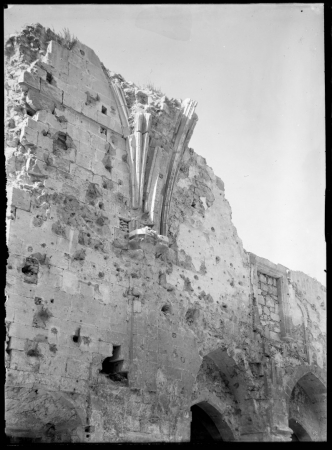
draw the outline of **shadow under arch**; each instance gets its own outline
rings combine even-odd
[[[17,401],[15,406],[11,410],[6,412],[6,427],[5,432],[9,441],[14,443],[27,442],[51,442],[60,438],[60,442],[67,443],[71,442],[71,434],[77,430],[77,436],[82,440],[84,433],[84,426],[86,413],[70,396],[68,392],[54,391],[50,391],[43,386],[35,385],[33,389],[29,388],[22,388],[20,392],[22,398],[28,395],[32,405],[35,404],[34,409],[31,405],[31,410],[21,410],[21,403]]]
[[[323,370],[314,366],[302,366],[297,369],[293,375],[290,382],[287,383],[286,398],[287,408],[290,419],[293,419],[289,426],[291,428],[295,431],[295,435],[302,441],[309,440],[305,433],[307,433],[311,440],[318,441],[326,441],[327,425],[326,398],[327,389],[325,382],[325,374]],[[301,415],[298,416],[297,410],[292,407],[292,395],[296,386],[302,389],[306,395],[309,403],[306,403],[306,410],[311,411],[310,414],[313,414],[310,425],[307,423],[308,428],[310,431],[311,435],[308,434],[306,430],[297,419],[301,419]],[[307,421],[304,421],[305,426]],[[297,428],[293,428],[295,425]]]
[[[292,441],[301,441],[303,442],[308,441],[312,441],[311,437],[309,435],[302,425],[295,419],[290,417],[289,422],[289,427],[292,429],[295,436],[296,437],[292,436]]]
[[[199,442],[199,438],[192,436],[196,431],[194,427],[199,427],[201,423],[207,432],[206,436],[207,440],[216,442],[225,441],[235,441],[234,435],[231,429],[228,424],[224,420],[222,415],[217,408],[207,401],[199,401],[191,406],[192,417],[191,438],[191,442],[194,442],[196,438]]]
[[[314,404],[320,402],[322,394],[326,394],[327,391],[325,375],[322,369],[316,367],[310,366],[299,366],[296,370],[287,384],[286,393],[286,398],[288,408],[292,392],[296,384],[299,384],[304,390],[307,394],[310,399]]]

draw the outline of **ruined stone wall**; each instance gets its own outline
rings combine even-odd
[[[6,432],[11,438],[47,442],[105,442],[190,441],[191,405],[197,404],[213,417],[223,440],[289,440],[292,431],[288,426],[288,413],[293,411],[293,389],[299,381],[315,407],[314,414],[324,419],[323,397],[325,378],[325,288],[309,277],[246,252],[231,220],[231,208],[225,197],[223,182],[188,145],[197,120],[194,101],[170,99],[156,90],[138,87],[106,69],[92,50],[67,36],[61,37],[37,24],[26,29],[6,42],[6,119],[7,241],[9,256],[7,263]],[[320,441],[325,431],[320,430],[311,436]]]

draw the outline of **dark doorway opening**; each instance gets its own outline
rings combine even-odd
[[[221,435],[214,422],[211,418],[201,407],[197,405],[193,405],[191,408],[192,415],[191,430],[191,437],[190,442],[214,442],[223,441]]]
[[[298,421],[292,418],[289,421],[289,426],[293,431],[293,433],[291,437],[292,442],[301,441],[312,441],[312,440],[307,432]]]

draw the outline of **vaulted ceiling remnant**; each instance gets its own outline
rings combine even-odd
[[[123,133],[127,140],[127,148],[131,187],[130,186],[131,204],[132,208],[140,212],[145,225],[153,227],[156,232],[166,236],[168,215],[174,185],[181,163],[182,157],[188,145],[198,119],[195,109],[198,103],[188,98],[181,102],[176,101],[178,111],[175,115],[170,114],[169,101],[166,97],[162,98],[156,109],[153,101],[145,91],[135,89],[136,102],[128,109],[129,97],[133,90],[122,89],[121,84],[117,82],[112,82],[113,91],[115,92],[120,112],[121,120],[123,129],[127,130],[131,119],[132,134]],[[153,131],[158,128],[159,120],[157,114],[170,116],[166,138],[163,145],[149,145],[153,139]],[[131,227],[131,231],[140,226],[138,220],[135,225]],[[151,113],[145,111],[151,109]],[[127,103],[124,101],[127,96]]]
[[[161,214],[161,235],[167,235],[167,221],[169,208],[171,201],[174,184],[177,176],[183,154],[188,145],[198,118],[195,113],[195,109],[198,103],[188,98],[182,102],[181,109],[182,107],[182,112],[181,119],[178,130],[174,136],[174,142],[168,170],[165,193],[163,199],[163,204]]]

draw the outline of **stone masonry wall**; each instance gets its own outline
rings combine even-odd
[[[294,392],[301,387],[312,404],[312,413],[324,423],[326,350],[325,288],[316,280],[246,252],[231,220],[231,208],[225,197],[224,184],[188,145],[197,119],[193,100],[169,99],[161,92],[126,82],[120,75],[105,68],[91,49],[67,35],[62,37],[38,24],[26,27],[7,41],[5,49],[7,214],[6,355],[6,432],[12,441],[53,442],[179,442],[190,441],[191,406],[196,404],[212,415],[223,440],[262,441],[290,440],[292,432],[288,420],[294,409]],[[324,440],[324,428],[312,430],[306,418],[303,423],[313,440]],[[304,407],[299,414],[306,417]]]

